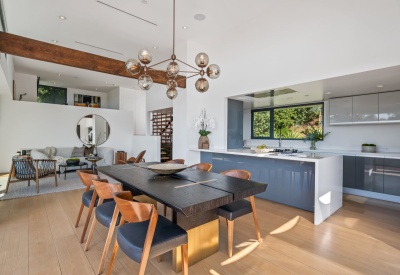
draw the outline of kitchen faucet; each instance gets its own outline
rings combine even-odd
[[[281,134],[279,137],[279,148],[283,147],[282,146]]]

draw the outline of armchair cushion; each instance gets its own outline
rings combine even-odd
[[[31,157],[34,159],[49,159],[48,155],[47,155],[44,153],[37,150],[31,150]]]
[[[72,152],[71,157],[84,157],[84,153],[85,147],[74,147]]]
[[[56,148],[52,146],[50,147],[46,147],[44,151],[45,154],[50,158],[54,157],[56,153]]]

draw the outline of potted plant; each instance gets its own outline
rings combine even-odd
[[[364,143],[366,144],[362,144],[362,152],[372,153],[376,153],[376,145],[374,144],[370,144]]]
[[[332,132],[328,132],[324,134],[322,132],[322,128],[317,128],[311,127],[309,128],[308,128],[304,131],[301,133],[305,134],[305,138],[303,140],[305,143],[308,139],[311,143],[310,149],[312,150],[316,150],[316,142],[323,139],[325,137]]]
[[[215,123],[214,118],[210,117],[207,117],[205,109],[202,109],[200,115],[197,119],[195,119],[194,125],[194,129],[199,129],[199,133],[200,135],[198,143],[198,148],[201,149],[209,149],[209,142],[208,135],[212,132],[208,130],[211,129],[215,128]]]

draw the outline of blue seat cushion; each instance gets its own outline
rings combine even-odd
[[[149,258],[151,258],[167,252],[188,242],[187,232],[171,221],[159,215],[152,244],[150,251]],[[118,243],[122,251],[130,258],[139,263],[142,255],[144,243],[149,223],[149,221],[142,222],[125,224],[119,227],[117,235]]]
[[[95,189],[92,189],[87,191],[82,194],[82,202],[85,206],[89,208],[91,203],[92,198],[94,190]],[[113,199],[107,199],[103,201],[105,202],[103,203],[114,201]],[[96,207],[98,202],[98,198],[97,198],[94,206]]]
[[[237,218],[247,214],[252,213],[252,209],[251,204],[250,202],[244,199],[242,199],[226,205],[219,207],[218,212],[219,216],[221,216],[229,220],[233,220]]]
[[[103,225],[103,226],[108,227],[110,226],[112,218],[115,208],[116,204],[115,201],[111,201],[102,204],[96,207],[95,212],[96,217],[97,221]],[[117,219],[116,224],[117,225],[119,224],[120,216],[120,214]]]

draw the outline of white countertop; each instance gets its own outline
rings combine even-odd
[[[241,155],[254,157],[267,158],[279,159],[288,160],[300,161],[313,162],[317,162],[320,160],[324,159],[338,156],[338,154],[330,154],[319,152],[308,152],[291,154],[271,153],[262,153],[258,154],[250,149],[194,149],[194,148],[190,151],[206,152],[211,153],[219,153],[224,154]]]

